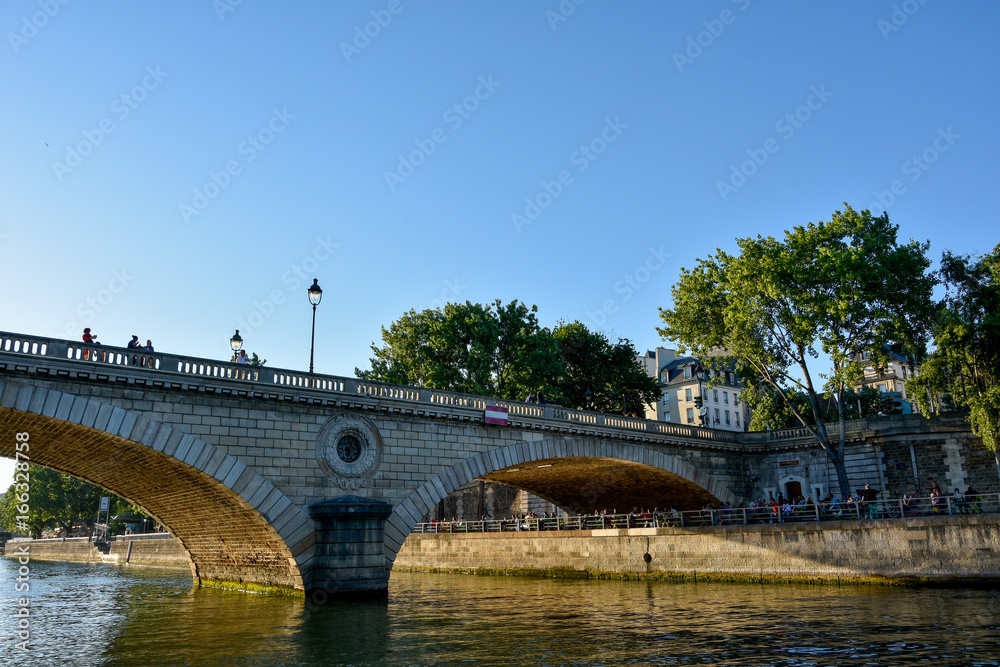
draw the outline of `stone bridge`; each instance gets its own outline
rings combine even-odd
[[[818,448],[805,430],[744,434],[373,382],[0,332],[0,455],[14,458],[16,433],[29,433],[30,461],[95,483],[144,508],[181,541],[190,558],[193,577],[202,585],[313,594],[314,598],[384,593],[392,562],[414,525],[451,493],[474,480],[489,480],[529,491],[569,511],[656,506],[688,509],[762,493],[761,462],[798,451],[814,456]],[[874,433],[865,422],[850,425],[849,439],[863,445]],[[485,423],[487,407],[507,408],[506,424]]]

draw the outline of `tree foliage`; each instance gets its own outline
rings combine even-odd
[[[946,295],[939,304],[933,330],[937,350],[920,367],[920,374],[907,382],[907,391],[924,412],[928,414],[952,406],[969,408],[969,423],[990,450],[996,451],[1000,432],[1000,244],[988,255],[973,257],[944,253],[938,274],[946,289]]]
[[[498,299],[493,304],[449,303],[443,308],[420,311],[411,310],[382,331],[382,348],[372,344],[371,370],[354,369],[359,378],[510,399],[518,398],[538,389],[551,390],[562,369],[556,343],[550,331],[538,326],[536,305],[529,308],[517,300],[505,305]]]
[[[95,518],[101,496],[111,496],[111,515],[132,511],[136,513],[142,512],[137,507],[99,487],[72,476],[50,469],[30,464],[27,473],[28,481],[17,477],[0,500],[0,525],[11,532],[20,532],[17,527],[18,506],[24,504],[28,506],[27,521],[28,531],[32,537],[39,538],[44,528],[62,527],[67,533],[76,519],[90,520]],[[21,502],[26,492],[28,500],[25,504]]]
[[[583,323],[576,321],[568,324],[560,323],[553,332],[566,368],[556,383],[564,405],[604,412],[622,412],[629,415],[644,416],[646,405],[659,400],[661,392],[656,380],[648,375],[637,359],[637,352],[631,341],[622,338],[612,343],[604,333],[589,331]]]
[[[753,387],[767,387],[780,397],[799,423],[809,429],[828,454],[837,472],[842,493],[850,491],[844,459],[846,445],[843,426],[847,418],[846,391],[859,384],[864,370],[853,354],[864,349],[877,367],[886,363],[886,343],[904,344],[908,349],[921,350],[933,306],[931,293],[935,280],[928,272],[927,243],[897,243],[898,227],[890,223],[887,213],[875,218],[866,210],[858,212],[845,204],[845,211],[836,211],[829,222],[809,223],[786,232],[782,241],[767,237],[737,239],[740,253],[733,255],[721,250],[682,273],[672,292],[674,307],[660,310],[664,325],[658,332],[720,368],[733,362]],[[839,442],[832,442],[822,404],[823,389],[836,397],[841,428]],[[817,376],[812,368],[821,351],[830,358],[831,372]],[[795,400],[792,390],[802,392],[808,399],[805,405]]]
[[[629,340],[610,341],[603,333],[589,331],[581,322],[561,323],[552,331],[539,325],[536,305],[529,308],[518,300],[504,305],[499,299],[492,304],[450,303],[439,309],[411,310],[382,331],[382,347],[373,344],[370,370],[354,369],[358,378],[516,400],[522,400],[530,393],[542,390],[549,401],[570,407],[583,408],[588,407],[587,390],[591,391],[590,404],[593,409],[642,414],[644,404],[658,398],[657,382],[647,376],[636,359],[636,350]]]
[[[748,431],[761,431],[794,428],[801,425],[791,406],[812,423],[816,422],[810,407],[809,396],[804,392],[787,387],[785,393],[788,398],[787,403],[778,392],[765,385],[758,385],[743,392],[743,396],[751,412],[751,417],[748,427]],[[846,421],[878,414],[890,414],[899,412],[901,408],[872,386],[863,386],[860,392],[850,388],[845,389],[844,394]],[[839,407],[833,393],[825,392],[820,397],[821,411],[825,420],[831,422],[839,420]]]

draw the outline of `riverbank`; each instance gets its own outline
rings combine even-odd
[[[162,535],[117,537],[106,544],[99,545],[92,542],[90,538],[67,538],[7,541],[4,547],[4,556],[14,557],[23,546],[27,545],[31,560],[44,560],[133,565],[150,565],[174,567],[186,569],[190,569],[190,560],[180,541],[173,537]]]
[[[738,581],[760,583],[869,583],[899,585],[1000,586],[1000,515],[974,515],[881,521],[749,525],[682,528],[677,527],[525,532],[433,534],[410,534],[397,557],[393,571],[539,576],[544,577],[689,581]],[[100,548],[85,538],[28,541],[31,559],[190,568],[188,556],[177,538],[136,536],[117,539]],[[7,541],[4,554],[12,558],[22,541]]]
[[[766,582],[845,583],[996,586],[1000,581],[1000,517],[993,515],[926,517],[892,521],[830,522],[819,524],[776,524],[678,528],[673,527],[537,532],[438,534],[410,534],[398,555],[393,570],[509,575],[693,581],[712,580]]]

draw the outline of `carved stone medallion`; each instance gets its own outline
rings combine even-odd
[[[344,489],[356,489],[362,486],[367,486],[380,465],[383,445],[379,431],[371,422],[362,417],[351,415],[340,415],[327,421],[321,429],[317,439],[317,458],[324,473]]]

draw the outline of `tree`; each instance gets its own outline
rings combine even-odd
[[[924,413],[929,414],[951,405],[969,408],[969,421],[974,433],[981,437],[986,447],[996,453],[1000,429],[1000,245],[983,257],[958,256],[945,251],[938,274],[946,289],[946,295],[939,304],[933,330],[937,350],[921,365],[919,375],[907,381],[907,390]]]
[[[786,388],[784,393],[788,398],[787,403],[778,392],[766,385],[754,385],[742,394],[752,414],[747,431],[757,431],[776,430],[801,426],[791,406],[792,405],[812,423],[816,423],[810,408],[808,394],[793,388]],[[897,406],[892,405],[890,399],[883,397],[880,391],[870,386],[863,386],[859,393],[851,388],[845,388],[843,395],[845,418],[851,420],[878,414],[886,414],[899,410]],[[829,391],[820,396],[820,403],[824,419],[828,422],[839,420],[839,410],[838,399]]]
[[[265,359],[261,359],[256,352],[253,352],[248,365],[260,367],[264,366],[268,361]],[[230,360],[233,364],[237,362],[237,354],[238,353],[234,352]]]
[[[442,308],[420,311],[411,310],[387,328],[382,327],[382,348],[372,344],[371,370],[354,369],[359,378],[511,399],[523,398],[527,393],[542,389],[555,399],[555,382],[564,370],[556,341],[549,330],[538,326],[536,306],[529,307],[516,300],[506,305],[497,299],[492,305],[451,303]]]
[[[717,369],[733,363],[752,387],[767,387],[778,394],[800,424],[810,430],[833,464],[842,494],[851,492],[845,464],[846,392],[859,384],[864,370],[854,352],[865,350],[876,369],[886,363],[885,345],[892,343],[921,351],[933,309],[931,292],[936,280],[928,272],[927,243],[897,243],[898,226],[892,225],[886,213],[876,217],[866,210],[857,212],[845,204],[845,211],[836,211],[829,222],[810,223],[786,232],[783,242],[768,236],[736,240],[741,252],[735,256],[720,250],[690,270],[684,269],[672,290],[674,307],[659,310],[665,325],[657,331],[664,337],[690,349]],[[836,399],[840,434],[836,442],[831,438],[822,400],[823,387]],[[811,367],[821,351],[830,357],[830,372],[816,375]],[[808,399],[804,406],[794,401],[790,388],[803,392]]]
[[[660,399],[661,392],[656,380],[648,375],[637,360],[637,351],[628,339],[619,339],[613,343],[602,332],[591,332],[579,320],[569,324],[559,323],[553,331],[561,355],[565,362],[565,372],[557,381],[557,388],[567,406],[605,412],[622,412],[626,414],[644,415],[645,406]]]
[[[45,527],[60,527],[69,532],[74,520],[95,518],[101,497],[107,495],[111,497],[111,514],[121,513],[131,509],[141,511],[126,501],[80,479],[54,470],[31,464],[27,471],[30,488],[27,504],[20,502],[25,487],[18,488],[19,479],[14,481],[0,500],[0,525],[13,532],[26,532],[18,529],[17,516],[25,514],[18,511],[18,505],[28,505],[27,528],[32,537],[39,538]]]
[[[448,303],[443,308],[409,312],[382,330],[382,347],[372,346],[371,370],[354,370],[359,378],[517,400],[522,400],[531,392],[543,390],[550,402],[576,408],[588,408],[587,389],[591,390],[588,406],[595,410],[642,414],[645,404],[659,399],[659,389],[655,380],[647,376],[636,359],[637,353],[631,342],[622,338],[613,343],[602,333],[589,331],[581,322],[559,323],[552,332],[538,324],[536,306],[528,307],[516,300],[506,305],[498,300],[489,305]]]

